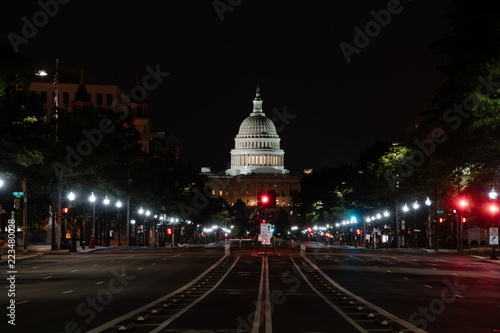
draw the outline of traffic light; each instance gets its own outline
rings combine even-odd
[[[172,229],[171,228],[167,228],[167,234],[170,235],[172,234]]]
[[[68,207],[64,207],[62,210],[63,215],[66,216],[67,216],[67,215],[69,211]]]
[[[361,234],[361,230],[360,229],[356,229],[356,234],[359,235]]]
[[[443,223],[444,221],[444,219],[443,218],[439,218],[439,223]]]
[[[464,216],[462,219],[463,224],[464,223],[468,222],[467,221],[467,220]]]

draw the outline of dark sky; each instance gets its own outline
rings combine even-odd
[[[441,37],[448,27],[445,15],[452,9],[451,0],[429,1],[402,0],[386,26],[374,31],[369,43],[347,62],[339,46],[342,41],[354,45],[355,27],[365,30],[366,24],[375,20],[370,11],[378,12],[397,2],[384,0],[306,2],[302,1],[220,0],[221,4],[233,3],[232,11],[224,11],[222,21],[214,7],[214,1],[117,1],[73,0],[58,7],[58,12],[43,23],[42,8],[34,1],[15,1],[5,4],[0,16],[3,43],[9,44],[7,34],[11,32],[22,36],[23,16],[33,22],[33,16],[42,18],[38,33],[19,46],[21,53],[30,56],[43,65],[54,65],[56,57],[60,59],[60,66],[84,66],[104,84],[117,84],[128,94],[134,85],[136,68],[144,76],[147,66],[171,73],[156,89],[149,91],[147,96],[153,128],[170,128],[181,142],[181,158],[196,169],[202,166],[211,166],[214,172],[226,169],[239,125],[251,112],[256,83],[260,84],[264,110],[270,119],[275,117],[285,155],[285,166],[293,171],[352,162],[368,147],[376,141],[402,141],[406,139],[405,130],[424,105],[425,100],[441,82],[441,76],[435,69],[439,59],[428,50],[428,45]],[[283,123],[275,113],[283,114],[284,108],[290,117]]]

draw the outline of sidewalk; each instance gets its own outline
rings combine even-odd
[[[27,251],[25,255],[23,247],[15,247],[15,260],[16,262],[29,259],[38,258],[42,257],[44,255],[69,255],[82,254],[110,248],[111,247],[107,247],[97,246],[95,248],[91,248],[85,247],[85,251],[78,247],[76,252],[70,252],[70,249],[51,250],[51,245],[29,245]],[[7,253],[8,249],[5,249],[1,257],[0,261],[0,265],[8,263],[9,257]],[[9,258],[12,259],[12,257]]]

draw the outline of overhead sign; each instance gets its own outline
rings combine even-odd
[[[21,197],[25,194],[22,192],[13,192],[13,196],[17,197]]]
[[[442,214],[445,212],[442,210],[437,210],[436,213],[438,214]]]

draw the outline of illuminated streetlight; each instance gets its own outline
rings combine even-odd
[[[95,248],[95,239],[97,231],[96,229],[95,220],[95,204],[96,198],[93,192],[91,192],[91,196],[89,197],[89,201],[90,201],[92,205],[91,220],[91,224],[92,228],[90,242],[89,248]]]
[[[75,198],[75,194],[72,192],[71,191],[68,195],[68,199],[70,200],[70,211],[69,209],[70,214],[72,229],[71,244],[70,248],[70,252],[76,252],[76,226],[75,221],[73,217],[72,203]]]
[[[104,246],[110,246],[109,237],[110,230],[109,226],[108,207],[109,203],[110,205],[110,201],[107,195],[103,201],[103,205],[104,204],[106,208],[104,209],[106,210],[105,215],[105,228],[104,233],[105,231],[104,238]]]
[[[120,209],[122,206],[122,205],[121,201],[117,201],[115,205],[116,205],[117,209],[117,214],[118,232],[118,239],[117,246],[122,246],[121,243],[121,228],[120,213]]]
[[[495,224],[496,215],[499,211],[500,210],[497,204],[493,202],[490,206],[490,210],[493,216],[492,219],[492,224],[490,230],[490,237],[492,232],[492,231],[496,229],[497,235],[498,233],[498,228],[495,228]],[[498,196],[497,192],[493,189],[488,194],[491,200],[496,200],[497,196]],[[495,252],[495,244],[491,244],[492,246],[492,252],[490,258],[492,260],[496,260],[498,259]]]
[[[431,230],[430,213],[431,200],[427,197],[425,203],[428,207],[428,227],[427,232],[428,244],[428,248],[430,248],[432,247],[430,231]],[[435,224],[434,226],[434,236],[436,235]]]

